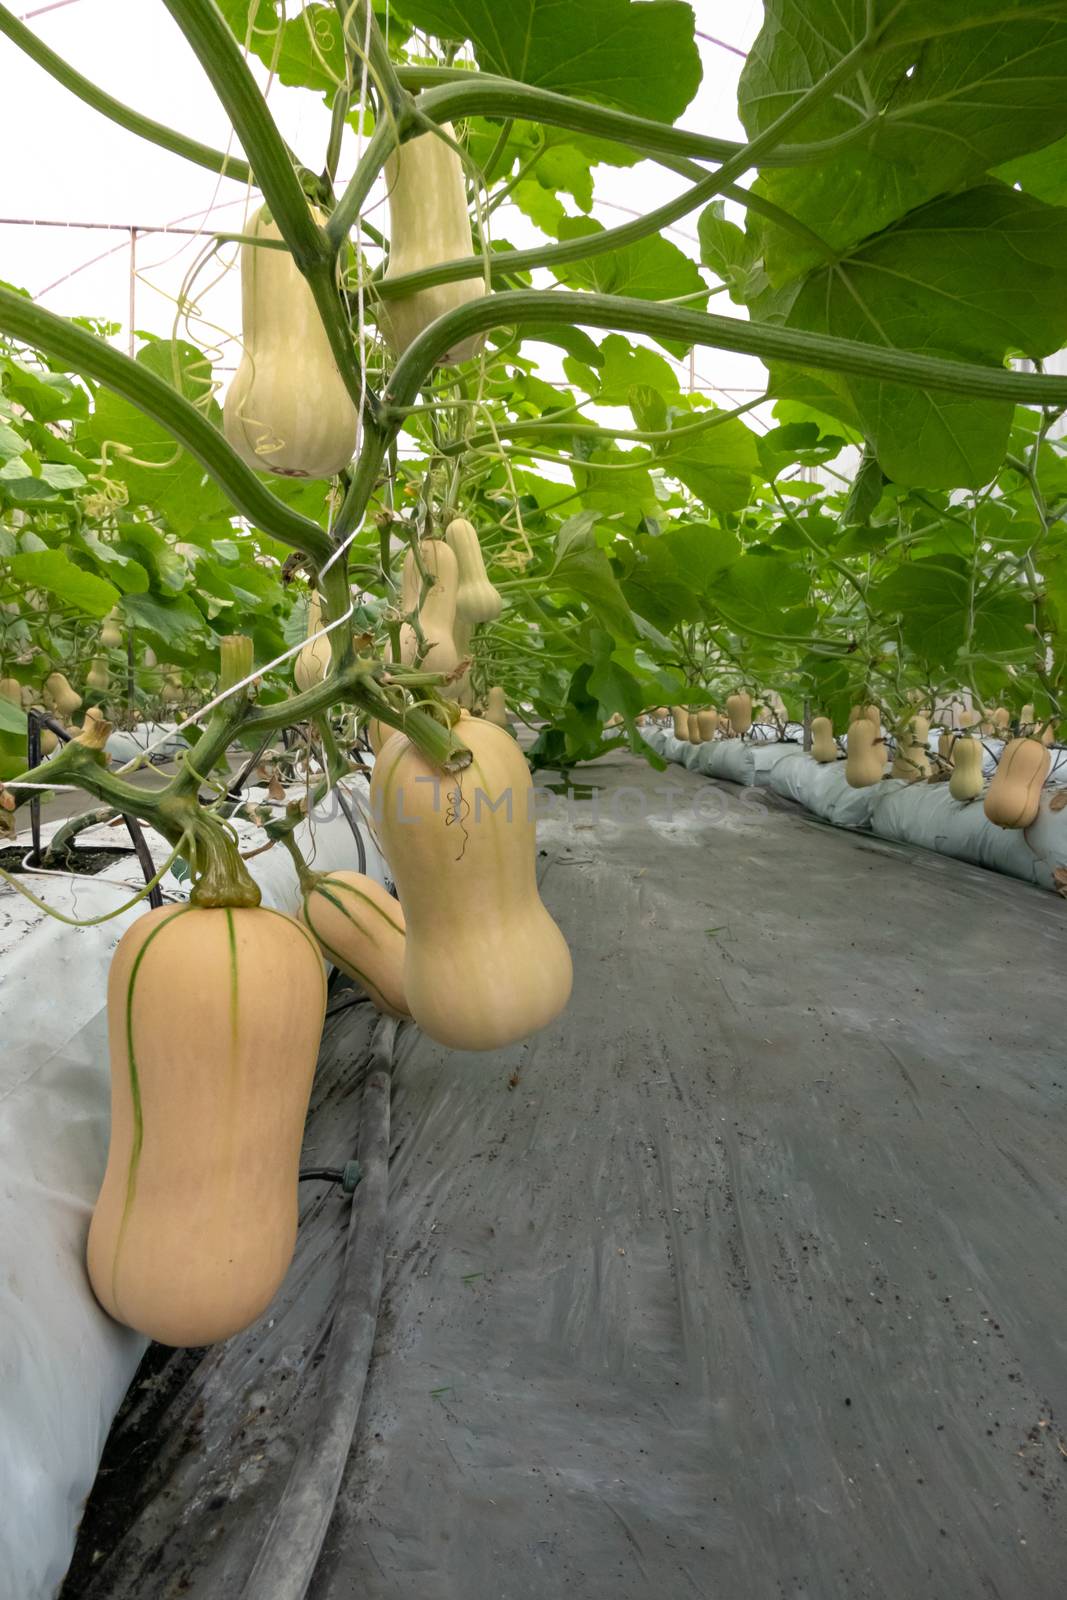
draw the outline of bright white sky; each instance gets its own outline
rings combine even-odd
[[[53,311],[110,318],[128,331],[130,323],[130,250],[128,237],[83,226],[87,223],[155,227],[177,224],[210,232],[240,228],[246,201],[244,189],[132,136],[73,97],[7,41],[0,37],[0,146],[5,152],[0,199],[0,278],[26,288]],[[144,0],[24,0],[20,12],[55,51],[126,104],[219,148],[231,134],[224,112],[180,32],[162,5]],[[138,238],[133,326],[162,334],[172,331],[175,296],[204,239],[156,233]],[[741,57],[703,38],[704,82],[681,123],[724,137],[741,137],[735,102]],[[608,227],[664,202],[683,182],[649,162],[630,170],[597,168],[595,214]],[[286,139],[310,167],[320,166],[328,134],[328,115],[321,95],[274,85],[270,105]],[[707,350],[696,353],[697,387],[709,388],[720,405],[743,399],[762,382],[763,368],[751,358]],[[762,21],[761,0],[693,0],[699,30],[744,50],[752,43]],[[238,273],[231,271],[208,289],[218,267],[199,283],[204,322],[194,329],[199,344],[218,344],[240,329]],[[546,242],[520,214],[503,207],[496,231],[519,246]],[[669,233],[681,248],[697,258],[695,214]],[[710,303],[717,312],[739,314],[722,293]],[[342,164],[342,178],[354,161],[354,139]],[[222,364],[234,366],[237,352],[231,344]],[[18,225],[60,221],[64,227]],[[267,75],[253,62],[262,83]]]

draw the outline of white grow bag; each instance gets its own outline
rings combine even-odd
[[[113,949],[145,905],[97,927],[75,930],[46,917],[13,890],[0,890],[0,1027],[6,1046],[0,1058],[0,1236],[3,1240],[3,1274],[0,1278],[0,1600],[51,1600],[64,1575],[108,1430],[146,1345],[143,1339],[109,1319],[93,1298],[84,1267],[85,1235],[106,1162],[109,1118],[106,976]],[[135,861],[95,878],[43,877],[26,880],[35,893],[66,914],[84,919],[112,909],[144,883]],[[295,834],[303,851],[319,870],[357,867],[357,852],[349,822],[333,796]],[[267,905],[293,912],[299,904],[296,872],[287,852],[279,846],[248,862]],[[362,826],[368,874],[383,882],[386,868],[366,826]],[[367,780],[349,778],[345,784],[359,818],[367,812]],[[120,830],[95,830],[82,838],[99,846],[128,840]],[[146,829],[156,864],[166,860],[170,846]],[[161,885],[167,899],[184,899],[183,887],[168,874]],[[238,823],[244,849],[263,836]]]
[[[697,770],[744,785],[762,784],[834,825],[925,848],[1022,879],[1045,888],[1056,888],[1055,871],[1067,867],[1067,807],[1054,811],[1052,803],[1063,784],[1045,788],[1038,818],[1027,830],[1007,830],[987,821],[980,800],[963,803],[952,800],[947,783],[911,783],[887,777],[868,787],[853,790],[845,780],[845,762],[818,763],[794,744],[745,744],[735,739],[694,746],[660,730],[647,730],[645,740],[659,755]],[[1003,743],[985,739],[984,764],[988,775],[994,771]],[[1052,775],[1067,776],[1067,750],[1053,750]],[[748,750],[748,760],[736,752]]]

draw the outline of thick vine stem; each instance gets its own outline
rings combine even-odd
[[[690,344],[714,346],[772,361],[798,362],[816,368],[952,394],[1040,405],[1067,403],[1067,377],[1019,372],[932,357],[856,341],[623,297],[580,292],[524,290],[484,297],[444,314],[414,340],[397,363],[383,399],[382,423],[395,433],[402,421],[403,408],[413,405],[432,368],[449,347],[467,337],[496,327],[541,322],[646,333]]]
[[[235,838],[223,823],[199,807],[195,800],[176,800],[172,798],[164,804],[162,819],[172,834],[179,830],[190,838],[190,864],[194,876],[189,898],[190,905],[200,908],[254,908],[261,904],[261,892],[242,861]]]
[[[17,806],[27,803],[41,792],[41,787],[72,784],[120,812],[133,814],[155,826],[158,816],[160,795],[164,792],[140,788],[110,774],[94,752],[77,740],[71,740],[47,760],[6,783],[5,788],[14,796]],[[24,788],[31,783],[35,788]]]

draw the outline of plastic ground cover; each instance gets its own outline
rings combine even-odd
[[[0,1027],[5,1044],[0,1060],[0,1223],[7,1269],[0,1292],[0,1600],[51,1600],[66,1568],[85,1497],[92,1483],[107,1431],[144,1349],[144,1341],[110,1320],[94,1302],[83,1267],[87,1226],[106,1162],[109,1092],[105,999],[107,969],[114,946],[144,906],[95,928],[72,929],[43,916],[13,890],[0,891],[0,947],[5,978],[0,988]],[[83,919],[112,910],[144,883],[135,863],[103,874],[117,883],[63,876],[32,879],[29,886],[66,914]],[[351,826],[330,798],[315,816],[313,839],[304,823],[297,837],[318,868],[356,866]],[[288,854],[278,847],[248,863],[269,905],[291,911],[299,905],[295,873]],[[384,882],[384,863],[365,829],[369,873]],[[146,835],[158,863],[166,859],[170,847],[149,831]],[[178,900],[184,896],[182,885],[168,875],[163,890]],[[351,780],[353,801],[365,804],[366,783]],[[115,835],[98,829],[83,842],[114,843]],[[246,825],[238,825],[245,842],[262,838]]]
[[[661,729],[645,729],[645,740],[656,753],[693,771],[745,785],[762,784],[834,826],[862,830],[1013,876],[1047,889],[1058,888],[1057,870],[1067,868],[1067,807],[1059,807],[1063,789],[1054,783],[1044,789],[1038,820],[1026,831],[1000,828],[986,819],[980,800],[959,803],[952,798],[947,782],[913,783],[887,778],[867,788],[852,789],[845,780],[844,761],[819,763],[795,745],[749,744],[750,760],[732,750],[741,740],[692,745]],[[997,748],[985,752],[990,772],[995,771]],[[788,752],[800,759],[784,759]],[[717,758],[718,750],[731,753]]]
[[[406,1026],[395,1058],[385,1291],[363,1412],[310,1600],[540,1600],[571,1594],[591,1600],[830,1600],[1054,1599],[1067,1561],[1067,1505],[1061,1492],[1067,1410],[1067,1176],[1063,1161],[1062,969],[1066,906],[1017,881],[913,848],[826,826],[773,796],[620,757],[575,774],[599,792],[555,809],[538,833],[543,896],[573,948],[576,983],[569,1011],[532,1040],[489,1055],[452,1054]],[[293,1394],[314,1370],[330,1321],[346,1207],[337,1197],[308,1201],[298,1254],[271,1328],[148,1371],[113,1445],[67,1600],[239,1600],[304,1424]],[[304,1150],[333,1158],[351,1147],[365,1034],[358,1010],[332,1024]]]

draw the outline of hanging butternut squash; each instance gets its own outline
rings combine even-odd
[[[456,151],[435,133],[427,132],[409,140],[389,156],[384,167],[389,201],[390,237],[389,259],[383,282],[453,260],[467,258],[474,254],[462,163]],[[487,294],[484,277],[475,277],[419,290],[405,296],[382,301],[378,312],[381,328],[393,354],[399,356],[433,322],[446,313]],[[440,363],[458,363],[476,356],[484,341],[484,333],[459,341],[439,358]],[[453,126],[446,122],[440,131],[454,140]]]
[[[849,720],[849,728],[857,720],[865,719],[871,722],[874,727],[880,730],[881,726],[881,715],[880,708],[875,705],[857,705],[850,707]]]
[[[510,732],[511,725],[508,713],[505,692],[501,685],[491,686],[488,692],[484,714],[484,719],[498,727]]]
[[[44,687],[47,695],[59,716],[69,718],[82,704],[82,697],[76,693],[63,673],[55,671],[46,678]]]
[[[358,414],[337,366],[311,290],[288,250],[244,243],[240,249],[242,302],[243,350],[238,369],[226,395],[223,411],[224,433],[230,445],[246,464],[260,471],[300,478],[327,478],[340,472],[353,460],[358,434]],[[280,241],[283,236],[264,206],[248,224],[248,235],[264,241]],[[320,225],[325,216],[313,208],[312,215]]]
[[[100,635],[100,643],[103,648],[108,649],[117,648],[123,644],[122,619],[122,612],[116,607],[104,618]]]
[[[671,709],[671,714],[673,725],[673,732],[676,739],[683,741],[688,741],[688,712],[686,708],[674,705]]]
[[[419,543],[418,558],[431,581],[428,593],[422,595],[423,581],[414,552],[409,548],[403,564],[401,604],[405,615],[418,611],[419,623],[427,648],[421,659],[421,670],[449,674],[456,668],[459,658],[453,633],[456,617],[456,595],[458,584],[458,570],[455,555],[446,543],[436,540],[424,540]],[[401,661],[406,665],[414,665],[418,659],[418,636],[411,624],[405,623],[400,630]]]
[[[891,776],[909,781],[916,781],[929,777],[930,767],[926,742],[929,732],[929,723],[923,715],[909,718],[898,741],[896,753],[891,770]]]
[[[860,717],[853,723],[848,732],[845,772],[846,782],[850,787],[859,788],[871,786],[882,780],[885,768],[885,746],[878,731],[866,717]]]
[[[726,711],[729,718],[731,730],[735,734],[741,736],[748,732],[752,724],[752,696],[746,691],[740,691],[726,698]]]
[[[949,791],[953,799],[961,802],[972,801],[980,795],[984,786],[983,763],[983,746],[977,737],[960,737],[955,742],[952,753],[953,767],[949,782]]]
[[[699,738],[703,743],[714,739],[718,731],[718,713],[714,707],[709,707],[697,713],[697,719]]]
[[[1019,738],[1009,742],[1004,749],[985,796],[984,811],[989,821],[1008,829],[1021,829],[1030,826],[1039,814],[1041,791],[1050,771],[1050,752],[1040,741],[1030,738]]]
[[[699,718],[698,714],[691,711],[687,713],[687,737],[689,742],[695,744],[701,743],[703,737],[700,729]]]
[[[87,1267],[96,1297],[113,1318],[166,1345],[201,1346],[227,1338],[252,1322],[269,1305],[289,1266],[296,1234],[298,1166],[306,1112],[325,1010],[326,988],[322,957],[309,932],[296,919],[258,906],[170,906],[147,912],[123,935],[112,960],[107,989],[113,1114],[107,1167],[89,1232]],[[178,1006],[182,1026],[170,1026]]]
[[[445,533],[445,541],[456,557],[458,576],[456,595],[456,618],[470,625],[490,622],[499,618],[502,608],[502,598],[488,578],[477,533],[472,524],[464,518],[457,518],[449,523]]]
[[[330,668],[332,652],[329,636],[313,638],[323,627],[321,598],[314,590],[308,595],[308,605],[306,635],[308,641],[295,658],[293,671],[295,684],[301,693],[308,692],[325,680]]]
[[[554,1019],[568,1002],[572,982],[571,959],[565,940],[542,903],[537,889],[534,799],[528,765],[516,742],[493,723],[461,713],[456,732],[473,753],[472,765],[450,778],[431,766],[407,738],[389,740],[376,763],[371,785],[372,814],[404,908],[407,932],[403,985],[412,1016],[432,1039],[459,1050],[497,1049],[533,1033]]]
[[[839,752],[834,738],[832,722],[828,717],[820,716],[812,719],[811,728],[812,739],[811,754],[815,761],[824,764],[837,762]]]
[[[409,1016],[403,985],[405,926],[402,907],[378,882],[358,872],[341,870],[328,873],[308,873],[301,879],[301,919],[310,929],[328,960],[362,986],[378,1010],[397,1017]]]

